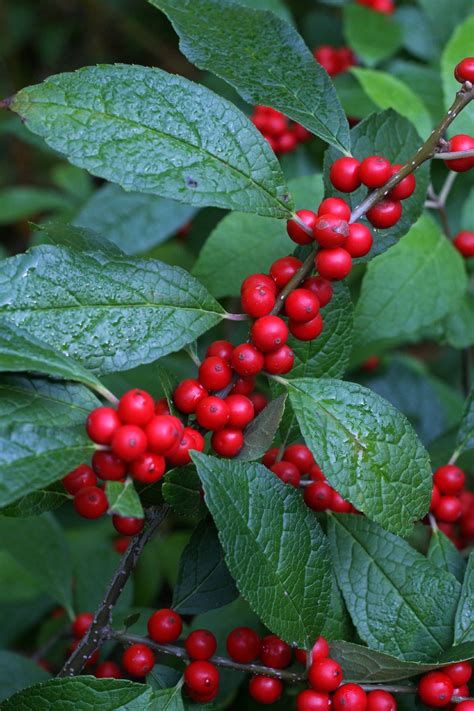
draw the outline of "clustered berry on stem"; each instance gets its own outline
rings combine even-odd
[[[257,105],[254,110],[250,118],[255,126],[269,143],[273,151],[278,155],[292,152],[301,143],[305,143],[313,137],[310,131],[309,131],[300,124],[289,120],[285,115],[273,108]]]
[[[474,540],[474,492],[465,489],[465,472],[455,464],[448,464],[438,467],[435,471],[433,477],[433,487],[430,508],[431,513],[436,520],[438,526],[460,549]],[[458,531],[453,525],[458,524]]]
[[[357,64],[356,58],[350,47],[345,46],[338,48],[328,45],[321,45],[313,50],[313,54],[318,63],[326,70],[329,76],[333,77],[345,72],[351,67]]]
[[[395,5],[394,0],[356,0],[357,4],[365,6],[375,11],[383,14],[390,15],[394,13],[395,9]]]

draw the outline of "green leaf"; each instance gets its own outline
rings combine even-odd
[[[77,466],[90,458],[94,450],[94,446],[87,436],[83,426],[79,426],[67,428],[26,425],[12,425],[0,430],[0,508],[11,503],[39,488],[43,488],[64,475]]]
[[[202,489],[200,480],[193,466],[171,470],[167,472],[163,481],[162,490],[164,500],[172,507],[173,511],[179,515],[187,517],[199,517],[203,515],[206,510],[201,492]]]
[[[434,565],[451,573],[458,581],[462,583],[466,566],[466,562],[456,547],[448,537],[439,529],[435,528],[432,534],[427,554],[428,559]]]
[[[51,515],[44,514],[37,517],[25,519],[20,519],[0,517],[0,544],[3,549],[8,551],[23,568],[40,584],[41,588],[69,610],[71,610],[72,596],[72,568],[69,556],[69,551],[64,539],[63,530]]]
[[[127,478],[126,482],[108,481],[106,484],[106,493],[109,504],[109,512],[122,516],[138,518],[143,518],[144,514],[142,505],[131,478]]]
[[[116,185],[109,184],[102,187],[91,197],[74,219],[75,224],[98,232],[128,254],[133,255],[143,253],[163,242],[176,233],[178,229],[190,220],[196,212],[196,208],[152,195],[135,192],[126,192]]]
[[[194,278],[178,267],[171,267],[155,260],[129,257],[110,257],[100,252],[86,254],[70,249],[43,245],[26,253],[0,262],[0,300],[3,305],[0,313],[17,326],[25,327],[47,343],[92,369],[103,373],[129,369],[180,349],[224,318],[224,310]]]
[[[53,190],[35,187],[18,187],[3,188],[0,192],[0,225],[13,224],[17,222],[23,221],[39,213],[62,210],[71,206],[69,200],[63,195]]]
[[[452,644],[454,616],[461,588],[454,576],[433,565],[405,541],[384,530],[366,518],[349,514],[329,517],[329,535],[337,579],[350,614],[360,636],[371,648],[408,661],[430,662],[437,659]]]
[[[42,590],[41,585],[35,577],[16,560],[13,554],[11,554],[6,550],[0,550],[0,604],[8,603],[17,604],[23,601],[28,601],[32,604]]]
[[[444,325],[446,339],[450,346],[457,349],[467,348],[474,344],[474,294],[466,292],[458,305],[446,318]]]
[[[242,113],[229,102],[205,88],[177,75],[168,74],[160,69],[125,65],[100,65],[50,77],[41,84],[25,88],[14,96],[10,108],[21,116],[31,131],[44,137],[51,147],[66,155],[70,162],[98,176],[119,184],[126,190],[155,194],[195,205],[207,205],[284,218],[289,217],[292,207],[278,162],[268,143]]]
[[[431,30],[426,17],[422,11],[415,7],[405,5],[401,7],[397,7],[397,20],[401,27],[403,47],[415,57],[424,61],[431,61],[436,60],[439,54],[439,50],[436,38]]]
[[[191,62],[200,68],[210,70],[231,84],[248,103],[271,106],[298,122],[325,141],[345,151],[350,147],[347,121],[331,81],[294,28],[271,12],[248,9],[230,0],[150,0],[151,3],[167,14],[180,38],[180,49]]]
[[[34,684],[47,680],[51,676],[35,662],[22,655],[13,653],[6,650],[0,650],[0,701],[2,701],[10,696],[23,689]]]
[[[92,230],[76,226],[62,222],[50,222],[40,225],[33,225],[36,239],[34,246],[38,244],[50,244],[56,246],[72,248],[72,249],[90,254],[91,253],[101,252],[112,258],[124,255],[124,252],[115,244],[111,242]]]
[[[471,552],[468,561],[458,606],[456,611],[454,631],[454,643],[457,645],[467,642],[474,642],[474,552]]]
[[[393,75],[409,87],[419,98],[430,114],[432,123],[436,124],[444,112],[443,107],[443,101],[442,88],[439,81],[439,70],[435,67],[424,65],[414,61],[403,60],[398,58],[390,63],[389,70]],[[418,38],[420,38],[419,28],[416,28]],[[415,9],[405,7],[404,10],[408,10]]]
[[[292,21],[291,13],[284,3],[284,0],[239,0],[240,4],[253,9],[260,10],[269,10],[288,22]]]
[[[457,438],[456,448],[459,453],[474,448],[474,390],[473,388],[465,403],[463,414]]]
[[[157,373],[160,385],[168,404],[170,411],[173,415],[178,415],[174,404],[173,393],[179,382],[179,378],[168,370],[160,363],[157,364]]]
[[[285,407],[286,393],[285,393],[270,401],[268,404],[248,426],[244,433],[244,446],[235,459],[242,461],[251,461],[261,458],[271,445],[283,415]]]
[[[185,707],[184,708],[181,692],[181,683],[174,687],[174,688],[155,691],[153,700],[156,711],[184,711]]]
[[[351,639],[354,635],[354,629],[348,612],[341,594],[338,587],[335,575],[333,575],[332,587],[329,606],[323,628],[321,633],[328,641],[346,639]]]
[[[406,536],[412,529],[414,521],[423,518],[428,510],[432,486],[432,474],[428,456],[407,419],[385,400],[361,385],[330,379],[298,379],[289,382],[289,396],[304,439],[331,485],[360,511],[390,531]]]
[[[462,257],[442,233],[432,219],[425,216],[421,218],[399,242],[369,264],[355,311],[354,333],[357,340],[355,345],[365,353],[379,341],[394,343],[402,342],[422,329],[434,324],[455,308],[461,300],[466,287],[466,275]],[[449,285],[446,294],[440,295],[439,286],[440,280]]]
[[[286,485],[260,464],[222,460],[193,451],[193,455],[205,492],[205,500],[217,526],[229,569],[243,595],[268,628],[291,644],[307,647],[319,634],[324,624],[332,584],[328,545],[316,519],[305,505],[300,494],[293,487]]]
[[[155,690],[167,689],[176,685],[181,677],[180,672],[176,669],[160,664],[155,664],[149,675],[147,675],[147,683]]]
[[[418,4],[423,10],[428,26],[436,41],[439,50],[444,46],[453,33],[463,22],[467,18],[472,14],[472,4],[471,0],[458,0],[454,3],[449,0],[417,0]],[[455,63],[465,56],[469,56],[472,47],[472,43],[467,45],[465,54],[461,57],[457,59]],[[451,71],[455,68],[453,64]]]
[[[460,86],[454,76],[454,68],[462,58],[472,56],[474,28],[474,15],[470,15],[462,24],[452,26],[455,30],[444,50],[441,59],[441,72],[444,96],[444,103],[446,110],[450,107]],[[471,135],[474,122],[474,107],[471,102],[459,115],[453,125],[448,131],[448,135],[466,134]],[[454,8],[450,7],[448,13],[452,17]],[[445,24],[438,20],[437,26]],[[472,3],[470,5],[472,14]]]
[[[373,66],[394,54],[400,46],[402,39],[400,27],[394,18],[353,3],[348,3],[343,10],[344,34],[348,44],[357,55],[369,66]]]
[[[428,135],[432,127],[431,117],[427,109],[416,93],[400,80],[385,72],[375,70],[359,68],[353,68],[351,71],[355,76],[368,96],[379,108],[384,109],[392,108],[411,122],[421,137]]]
[[[216,528],[211,520],[205,518],[197,527],[183,552],[180,561],[177,583],[173,593],[173,600],[172,607],[181,614],[196,614],[224,606],[238,597],[238,591],[225,563],[223,551],[219,541]]]
[[[63,485],[59,482],[44,489],[39,489],[23,497],[6,507],[0,509],[0,514],[4,516],[26,518],[24,517],[36,516],[44,512],[51,511],[63,505],[69,498],[64,489]]]

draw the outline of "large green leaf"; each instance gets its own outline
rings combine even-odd
[[[290,643],[308,647],[322,630],[329,603],[332,581],[328,545],[316,519],[305,505],[299,493],[293,487],[286,485],[260,464],[235,462],[219,459],[194,452],[193,456],[205,491],[205,500],[217,526],[229,569],[241,592],[261,619],[271,630]]]
[[[35,662],[22,655],[4,650],[0,650],[0,701],[2,701],[20,690],[37,683],[47,680],[51,676]]]
[[[124,256],[111,257],[100,252],[85,254],[71,249],[44,245],[23,254],[0,262],[0,313],[16,325],[24,327],[52,346],[96,371],[106,372],[129,369],[139,364],[152,361],[170,352],[176,351],[219,322],[226,314],[221,307],[195,279],[178,267],[171,267],[161,262]]]
[[[466,642],[474,643],[474,552],[471,552],[467,566],[455,618],[454,639],[455,644],[459,645]]]
[[[394,54],[401,44],[402,38],[400,27],[394,18],[375,11],[370,8],[363,7],[354,3],[348,3],[344,8],[343,14],[344,26],[344,34],[348,44],[358,56],[362,58],[365,64],[373,66]]]
[[[49,77],[44,83],[23,89],[13,98],[10,108],[21,116],[31,131],[44,137],[51,147],[66,155],[70,162],[129,190],[154,194],[196,205],[209,205],[279,217],[289,217],[291,204],[280,167],[268,143],[248,120],[234,105],[205,88],[179,76],[168,74],[160,69],[128,65],[100,65]]]
[[[441,60],[441,69],[445,108],[449,109],[459,88],[459,84],[454,76],[454,68],[465,56],[472,56],[474,29],[474,14],[470,15],[463,23],[457,26],[443,52]],[[472,101],[462,111],[448,131],[449,135],[466,134],[471,135],[474,122],[474,107]],[[452,16],[452,5],[448,13]],[[437,21],[438,26],[444,24]],[[470,5],[472,14],[472,3]]]
[[[31,516],[36,516],[42,513],[56,509],[63,505],[69,498],[69,496],[60,482],[56,482],[48,487],[38,489],[24,496],[13,503],[5,507],[0,509],[0,514],[5,516],[25,518]]]
[[[327,74],[317,62],[294,28],[271,12],[250,9],[230,0],[149,0],[152,4],[164,11],[170,19],[180,38],[180,48],[190,61],[200,68],[210,70],[230,83],[248,103],[271,106],[303,125],[324,140],[346,151],[350,145],[347,121],[331,81]]]
[[[304,439],[331,485],[360,511],[390,531],[407,536],[412,529],[414,521],[422,518],[428,511],[432,485],[432,475],[428,456],[407,419],[385,400],[361,385],[330,379],[306,379],[289,381],[289,396]]]
[[[443,532],[436,528],[433,531],[428,549],[427,556],[431,563],[451,573],[458,581],[462,583],[466,567],[466,563],[463,557],[454,544]]]
[[[23,187],[17,186],[0,190],[0,225],[9,224],[25,220],[39,213],[55,210],[63,210],[70,207],[70,202],[66,197],[53,190],[36,187]]]
[[[336,575],[350,614],[360,636],[371,648],[407,661],[428,662],[438,659],[452,644],[454,619],[461,586],[451,574],[433,565],[422,555],[414,550],[407,542],[384,530],[366,518],[349,514],[330,517],[329,534]]]
[[[163,498],[172,508],[178,514],[185,517],[201,517],[206,511],[203,501],[201,483],[193,465],[187,467],[174,469],[166,473],[162,487]]]
[[[132,479],[129,476],[125,482],[112,481],[106,482],[106,492],[109,505],[109,511],[120,516],[139,518],[143,518],[144,514],[141,502],[136,490]]]
[[[457,450],[459,453],[474,448],[474,389],[473,389],[466,400],[457,439]]]
[[[417,0],[418,5],[422,8],[429,29],[433,35],[437,44],[438,51],[444,46],[452,34],[463,22],[467,18],[472,14],[472,4],[471,0],[457,0],[454,3],[450,0]],[[472,40],[471,44],[466,47],[466,53],[462,56],[468,56],[472,48]]]

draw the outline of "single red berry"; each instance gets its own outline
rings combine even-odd
[[[231,393],[234,394],[238,394],[248,396],[253,392],[255,385],[255,378],[252,377],[248,378],[238,378],[232,388]]]
[[[132,645],[126,649],[122,657],[122,664],[124,668],[131,676],[138,677],[144,677],[151,671],[155,663],[155,656],[151,649],[144,644],[138,643]]]
[[[331,78],[339,73],[339,64],[336,52],[335,52],[334,48],[329,45],[322,45],[314,50],[313,54],[317,62],[323,66]]]
[[[392,175],[392,165],[386,158],[375,155],[367,157],[363,160],[360,166],[359,175],[362,183],[368,187],[373,189],[381,187],[389,180]]]
[[[325,659],[329,656],[330,649],[327,640],[323,636],[319,636],[312,648],[311,653],[311,659],[312,663]]]
[[[190,448],[199,451],[204,451],[205,447],[205,441],[203,435],[199,431],[195,429],[190,427],[186,427],[184,432],[188,432],[194,440],[195,446]]]
[[[306,689],[299,693],[296,699],[296,711],[331,711],[331,700],[329,694],[318,692],[310,689]]]
[[[185,648],[188,655],[191,659],[201,661],[206,661],[215,654],[217,647],[217,642],[215,637],[208,629],[199,629],[191,632],[185,640]]]
[[[286,343],[288,336],[288,329],[285,323],[280,317],[269,315],[261,318],[255,321],[251,329],[251,338],[257,349],[264,353],[273,351]]]
[[[312,234],[312,230],[317,219],[317,214],[309,210],[300,210],[296,212],[296,214],[309,230],[309,234],[296,220],[292,219],[287,221],[287,231],[290,238],[296,243],[302,245],[309,244],[313,242]]]
[[[184,681],[187,688],[196,693],[202,695],[206,695],[211,694],[218,689],[219,681],[219,672],[216,666],[206,661],[194,661],[189,664],[185,670],[184,675]]]
[[[270,273],[278,289],[282,289],[291,279],[295,275],[302,265],[302,261],[295,257],[291,256],[286,256],[275,261],[271,266]]]
[[[232,394],[225,399],[229,412],[229,416],[228,423],[229,427],[244,430],[247,425],[253,420],[255,413],[253,402],[247,396],[236,394]]]
[[[397,706],[395,698],[388,691],[376,689],[376,690],[369,692],[367,696],[367,711],[397,711]]]
[[[224,360],[229,361],[234,347],[229,341],[225,340],[217,340],[210,344],[206,352],[206,357],[210,357],[215,356],[222,358]]]
[[[158,415],[151,420],[146,427],[145,431],[148,442],[149,448],[153,453],[165,455],[179,443],[184,431],[183,423],[175,416]]]
[[[297,137],[293,130],[289,130],[276,139],[277,141],[276,148],[275,152],[280,153],[289,153],[293,151],[296,147],[298,143]]]
[[[121,398],[118,405],[118,416],[123,424],[129,424],[143,427],[151,420],[155,413],[155,404],[151,395],[145,391],[140,389],[134,389],[125,393]]]
[[[167,608],[163,608],[153,613],[150,617],[147,624],[148,634],[152,640],[160,644],[166,644],[175,642],[181,634],[183,626],[182,620],[179,614],[172,610]]]
[[[165,473],[166,463],[163,456],[149,452],[147,452],[133,461],[130,468],[133,478],[143,484],[150,484],[160,480]]]
[[[310,479],[313,481],[326,481],[325,477],[322,471],[318,465],[314,464],[311,468],[309,472]]]
[[[465,134],[459,134],[451,138],[446,149],[447,152],[461,152],[474,150],[474,138]],[[474,167],[474,157],[469,157],[467,158],[461,158],[445,161],[446,167],[455,172],[464,172],[469,170]]]
[[[341,513],[349,513],[352,511],[352,507],[350,503],[344,499],[337,491],[333,491],[332,499],[330,508],[332,512]]]
[[[433,476],[434,483],[442,494],[459,494],[464,487],[465,479],[464,471],[459,467],[452,464],[448,464],[437,468]]]
[[[281,113],[275,110],[273,112],[266,115],[265,128],[265,133],[274,138],[278,138],[286,132],[288,127],[288,121],[286,117]]]
[[[430,511],[434,511],[434,510],[438,504],[440,499],[440,493],[438,487],[434,484],[433,483],[430,505]]]
[[[223,457],[230,458],[235,457],[242,448],[244,444],[244,439],[242,431],[236,428],[227,427],[213,434],[211,440],[211,445],[216,453]]]
[[[387,229],[395,225],[400,220],[403,209],[400,202],[387,199],[385,199],[373,206],[367,213],[367,218],[374,227],[380,229]]]
[[[140,532],[143,528],[144,524],[144,518],[139,518],[115,515],[112,516],[112,522],[114,527],[117,531],[119,533],[126,536],[133,536]]]
[[[284,450],[283,459],[294,464],[299,470],[300,474],[304,475],[308,473],[314,464],[314,457],[306,445],[300,444],[291,444]]]
[[[308,289],[314,293],[318,298],[320,304],[320,308],[322,308],[328,304],[332,300],[333,290],[330,281],[319,276],[313,276],[306,279],[302,284],[303,288]]]
[[[308,289],[299,288],[293,290],[288,296],[285,302],[285,312],[289,319],[298,322],[308,322],[315,318],[319,312],[319,301],[316,295]]]
[[[341,219],[329,213],[319,216],[313,231],[315,240],[321,247],[328,248],[340,247],[344,244],[349,234],[349,227],[347,221]]]
[[[372,0],[371,8],[375,11],[383,14],[390,15],[394,13],[395,9],[394,0]]]
[[[259,675],[260,676],[253,676],[249,683],[249,695],[260,704],[267,705],[275,703],[281,696],[283,692],[283,683],[277,678]]]
[[[127,549],[130,543],[131,539],[132,538],[126,537],[120,537],[116,539],[115,538],[114,543],[114,545],[113,543],[115,551],[121,555],[123,555]]]
[[[212,356],[203,360],[199,369],[199,381],[207,390],[212,391],[220,390],[226,387],[230,384],[232,377],[232,371],[228,362],[220,357]]]
[[[196,409],[196,419],[200,426],[208,430],[215,431],[222,429],[227,423],[229,419],[229,408],[226,402],[217,396],[208,396],[200,401]]]
[[[190,450],[194,449],[198,449],[194,435],[195,430],[185,427],[181,439],[176,447],[171,450],[166,456],[168,464],[173,467],[181,467],[191,462]]]
[[[255,660],[260,655],[261,643],[260,638],[256,632],[250,628],[246,627],[237,627],[231,631],[227,637],[226,644],[227,651],[230,657],[235,661],[242,664],[248,664]]]
[[[342,157],[333,163],[330,170],[330,179],[334,187],[341,192],[348,193],[352,192],[358,189],[361,185],[360,170],[360,163],[357,159],[350,157]]]
[[[266,286],[261,286],[252,289],[248,288],[243,291],[241,295],[241,303],[243,311],[254,318],[259,318],[268,315],[272,310],[276,301],[275,292]]]
[[[96,678],[113,678],[120,679],[122,675],[119,665],[112,661],[104,661],[99,664],[96,669],[94,673]]]
[[[94,616],[93,614],[88,612],[84,612],[77,615],[73,622],[72,627],[72,631],[74,636],[78,639],[82,638],[88,630],[93,620]]]
[[[365,691],[357,684],[349,683],[341,686],[336,690],[332,698],[332,704],[334,711],[365,711],[367,703],[367,696]]]
[[[271,471],[277,475],[279,479],[286,484],[290,484],[296,488],[298,488],[300,484],[301,476],[297,466],[291,462],[283,460],[276,462],[270,467]]]
[[[324,511],[331,508],[334,491],[326,482],[317,481],[311,483],[304,488],[304,501],[308,507],[315,511]]]
[[[472,664],[468,661],[463,661],[454,663],[442,668],[443,673],[449,676],[455,687],[459,687],[468,683],[472,674]]]
[[[457,81],[461,83],[468,81],[474,84],[474,57],[466,57],[459,62],[456,66],[454,71],[454,75]]]
[[[330,214],[343,221],[348,222],[351,216],[351,208],[344,199],[331,197],[323,200],[320,205],[318,211],[318,216]]]
[[[262,459],[262,464],[268,468],[272,468],[271,467],[275,462],[279,452],[279,448],[277,447],[273,447],[275,448],[270,448],[265,454]]]
[[[294,354],[292,350],[287,344],[278,349],[265,355],[264,362],[264,368],[267,373],[276,375],[280,374],[284,374],[290,371],[294,363]]]
[[[82,464],[67,474],[62,480],[63,485],[65,489],[69,494],[74,495],[82,488],[89,486],[95,486],[97,482],[97,479],[91,467],[85,464]]]
[[[352,66],[356,64],[356,58],[352,50],[348,47],[342,47],[336,50],[335,49],[340,71],[343,72],[350,68]]]
[[[243,343],[234,348],[231,358],[231,363],[233,368],[239,375],[244,377],[257,375],[262,369],[264,365],[264,356],[259,350],[249,343]]]
[[[242,282],[241,289],[241,294],[248,289],[252,290],[264,287],[268,289],[276,296],[277,292],[277,287],[273,279],[268,275],[260,273],[256,273],[249,276]]]
[[[467,700],[455,705],[456,711],[474,711],[474,701],[471,701]]]
[[[288,324],[289,329],[292,335],[299,340],[304,341],[309,341],[313,340],[319,336],[323,329],[323,321],[321,316],[319,313],[315,318],[305,323],[290,320]]]
[[[451,523],[457,520],[461,514],[461,504],[458,497],[450,495],[440,496],[441,497],[433,512],[436,518],[443,522]]]
[[[453,240],[453,244],[463,257],[467,258],[474,257],[474,231],[464,230],[458,233]]]
[[[313,134],[299,123],[294,123],[293,128],[295,134],[299,142],[305,143],[313,138]]]
[[[339,686],[343,678],[343,673],[339,664],[334,660],[330,658],[326,658],[311,664],[308,671],[308,680],[310,684],[316,691],[327,692],[335,691]]]
[[[251,394],[250,393],[249,397],[254,407],[255,418],[268,404],[268,399],[263,393],[259,392],[255,392]]]
[[[373,243],[372,235],[368,227],[361,223],[354,223],[349,226],[349,235],[344,245],[344,249],[354,258],[361,257],[369,253]]]
[[[107,512],[108,506],[108,500],[103,490],[97,487],[92,486],[90,487],[86,487],[77,492],[74,498],[74,507],[77,513],[83,517],[89,519],[94,519],[98,518]]]
[[[100,444],[110,444],[117,429],[121,426],[121,422],[116,411],[109,407],[99,407],[94,410],[88,415],[86,423],[86,430],[89,437],[93,442]]]
[[[155,415],[169,415],[171,414],[168,401],[165,397],[163,397],[156,402],[155,407]]]
[[[97,476],[103,480],[119,481],[125,477],[127,469],[125,462],[112,452],[110,451],[100,450],[95,452],[92,458],[92,466]]]
[[[322,277],[331,280],[341,280],[348,276],[352,267],[352,258],[348,252],[341,247],[331,249],[324,249],[319,251],[316,256],[315,263],[316,269]]]
[[[144,454],[147,449],[148,442],[145,433],[141,428],[134,425],[123,425],[115,432],[111,445],[113,453],[125,462],[130,462]]]
[[[453,693],[454,686],[452,681],[446,673],[436,672],[430,672],[421,677],[418,684],[418,693],[422,702],[431,707],[439,707],[446,706],[451,700]]]
[[[178,384],[174,391],[173,396],[174,403],[181,412],[188,414],[194,413],[199,402],[208,395],[207,391],[200,382],[194,379],[185,379]]]
[[[388,198],[397,201],[407,199],[412,195],[416,188],[416,180],[414,174],[412,173],[401,180],[389,193]],[[401,164],[392,165],[392,175],[399,171],[404,166]]]

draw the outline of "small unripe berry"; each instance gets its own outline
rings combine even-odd
[[[309,230],[310,234],[293,219],[287,221],[287,231],[290,238],[296,243],[302,245],[309,244],[313,241],[311,233],[317,219],[317,215],[313,212],[309,210],[300,210],[295,213]]]
[[[155,656],[151,649],[144,644],[134,644],[126,649],[122,657],[122,664],[124,668],[131,676],[138,677],[144,677],[151,671],[155,663]]]
[[[330,179],[334,187],[341,192],[349,193],[358,189],[361,185],[360,170],[360,163],[357,159],[350,157],[342,157],[333,163],[330,170]]]

